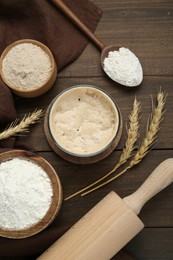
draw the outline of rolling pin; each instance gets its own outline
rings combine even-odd
[[[169,158],[161,163],[151,174],[138,190],[129,196],[122,199],[114,192],[111,192],[105,197],[80,220],[38,258],[40,260],[95,260],[106,260],[112,257],[123,247],[138,233],[145,227],[141,220],[137,216],[145,203],[151,198],[166,187],[173,182],[173,158]]]

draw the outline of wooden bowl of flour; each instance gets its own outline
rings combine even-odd
[[[24,39],[12,43],[4,50],[0,58],[0,70],[1,76],[6,85],[17,95],[22,97],[29,98],[37,97],[47,92],[53,85],[56,79],[57,75],[57,67],[53,56],[50,50],[47,46],[40,42],[35,40],[29,39]]]
[[[57,174],[51,165],[46,160],[32,152],[21,150],[14,150],[0,154],[0,194],[1,198],[0,203],[0,236],[9,238],[18,239],[29,237],[34,235],[42,231],[52,223],[56,217],[60,209],[62,201],[62,190],[60,181]]]
[[[60,93],[51,103],[48,108],[45,116],[44,125],[45,133],[49,144],[54,151],[63,158],[71,162],[82,164],[87,164],[99,161],[108,156],[116,147],[121,137],[123,124],[120,110],[117,105],[109,95],[97,87],[84,84],[74,86]]]

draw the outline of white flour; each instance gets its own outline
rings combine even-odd
[[[36,88],[42,85],[49,78],[52,66],[51,61],[48,55],[38,46],[31,43],[22,43],[15,46],[8,52],[3,60],[2,65],[2,71],[6,79],[12,84],[19,88]]]
[[[50,206],[53,193],[51,183],[49,178],[46,172],[39,166],[35,163],[31,161],[23,159],[15,158],[14,159],[3,162],[0,165],[0,227],[11,230],[21,230],[29,227],[35,224],[44,217],[48,210]]]
[[[143,73],[141,65],[138,59],[129,49],[122,47],[117,51],[110,51],[107,58],[105,58],[103,63],[104,65],[104,70],[109,77],[113,80],[125,86],[134,87],[134,86],[138,86],[142,81],[143,77]]]

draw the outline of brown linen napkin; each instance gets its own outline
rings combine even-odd
[[[16,118],[16,112],[12,95],[10,91],[3,82],[0,77],[0,131],[3,131],[4,128]],[[0,141],[0,153],[14,146],[15,139],[13,138],[9,138],[9,139]]]

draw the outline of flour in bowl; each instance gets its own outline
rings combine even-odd
[[[53,192],[51,182],[46,172],[38,165],[32,161],[18,158],[13,158],[13,159],[5,161],[0,164],[0,227],[5,229],[12,230],[20,230],[28,228],[39,222],[46,214],[49,209],[52,200]]]
[[[16,87],[21,89],[32,88],[37,88],[43,85],[47,81],[50,76],[52,68],[52,64],[50,58],[46,52],[40,47],[32,43],[20,43],[9,50],[4,58],[2,62],[2,71],[4,76],[8,82],[12,84]]]

